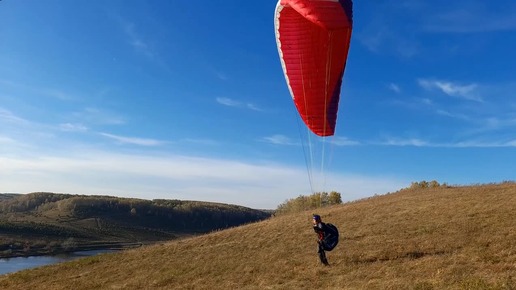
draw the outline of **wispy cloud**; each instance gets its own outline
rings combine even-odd
[[[392,53],[404,58],[411,58],[419,53],[419,46],[417,42],[400,33],[396,32],[394,29],[390,29],[384,25],[372,23],[363,33],[361,33],[358,40],[369,50],[377,54]]]
[[[68,132],[83,132],[88,131],[88,127],[84,126],[86,125],[75,123],[61,123],[63,124],[59,124],[59,126],[60,130]]]
[[[5,79],[1,79],[0,84],[4,85],[13,89],[20,95],[32,95],[40,97],[43,96],[49,98],[56,99],[62,101],[76,101],[82,99],[78,94],[71,92],[71,90],[55,87],[38,86],[35,84],[30,84],[21,82],[17,82]]]
[[[425,98],[421,98],[420,101],[422,104],[430,106],[433,105],[433,101],[431,99]]]
[[[330,139],[330,141],[331,143],[337,146],[354,146],[362,144],[358,141],[348,139],[350,138],[344,137],[334,137]]]
[[[56,89],[41,89],[41,93],[50,97],[63,101],[69,101],[78,100],[81,98],[80,97],[64,91]]]
[[[214,145],[218,145],[221,143],[219,142],[214,140],[206,139],[200,139],[188,138],[184,138],[186,139],[181,139],[180,142],[192,143],[195,144],[207,145],[211,146]]]
[[[309,189],[305,168],[299,168],[273,163],[257,164],[231,160],[203,158],[191,156],[169,155],[156,156],[134,155],[94,151],[81,151],[76,154],[67,152],[67,156],[52,156],[46,155],[28,158],[13,158],[0,155],[0,183],[3,191],[24,193],[38,191],[64,192],[82,194],[103,194],[150,199],[162,198],[212,201],[239,204],[257,208],[274,208],[286,199],[294,197],[292,193],[308,193]],[[408,181],[372,176],[329,174],[326,184],[341,193],[345,201],[393,191],[407,185]]]
[[[0,107],[0,121],[2,121],[17,124],[21,124],[25,125],[31,123],[27,120],[17,116],[10,111],[6,109]]]
[[[375,10],[371,9],[373,14],[370,21],[384,24],[382,25],[404,31],[419,31],[435,33],[477,33],[497,31],[505,31],[516,30],[516,20],[514,16],[516,13],[516,4],[505,2],[487,2],[483,0],[457,0],[452,2],[444,0],[424,1],[410,0],[408,1],[397,1],[395,5],[388,1],[382,1],[385,3],[379,3]],[[396,22],[391,19],[396,19],[405,25],[399,27],[395,27]],[[391,15],[389,20],[385,15]],[[439,10],[434,8],[439,6]]]
[[[225,81],[229,79],[229,77],[225,73],[220,71],[216,71],[215,74],[218,79]]]
[[[465,141],[453,143],[438,144],[440,145],[434,147],[443,147],[464,148],[493,148],[512,147],[516,147],[516,140],[504,141],[487,141],[471,140],[467,140],[469,141]]]
[[[490,117],[481,120],[481,124],[482,124],[478,129],[478,131],[490,131],[503,129],[508,128],[515,128],[516,130],[516,117],[504,118],[497,116],[492,116],[494,117]]]
[[[241,105],[241,103],[233,100],[229,98],[217,97],[216,100],[219,103],[226,106],[237,107]]]
[[[418,11],[420,5],[409,4],[405,4],[401,1],[398,1],[394,4],[387,1],[377,3],[364,11],[364,19],[368,19],[360,26],[356,39],[370,51],[382,55],[394,55],[405,59],[412,58],[420,54],[421,46],[417,37],[416,29],[415,25],[399,25],[399,23],[413,23],[414,19],[414,11]]]
[[[12,146],[16,142],[16,147],[27,147],[36,148],[44,146],[45,143],[48,142],[56,137],[55,133],[58,126],[51,125],[23,118],[6,109],[0,108],[0,132],[3,136],[4,140],[11,140],[15,142],[9,142]],[[12,147],[6,151],[17,151],[19,148]]]
[[[135,24],[121,19],[119,19],[122,26],[123,30],[128,38],[129,44],[138,52],[142,54],[151,59],[154,59],[155,54],[148,44],[139,33],[136,32]]]
[[[390,138],[386,140],[378,144],[381,144],[379,145],[396,146],[411,146],[420,147],[429,146],[431,145],[427,142],[423,140],[415,138],[407,139]]]
[[[427,90],[432,90],[436,89],[450,96],[456,97],[467,100],[481,102],[483,101],[481,97],[477,94],[478,85],[474,83],[470,84],[464,85],[459,84],[448,81],[437,80],[423,79],[419,79],[418,84],[423,88]]]
[[[427,22],[424,27],[425,31],[441,33],[477,33],[497,31],[505,31],[516,30],[516,19],[514,16],[516,13],[516,5],[504,3],[502,8],[498,3],[493,2],[477,1],[471,1],[463,2],[459,1],[447,9],[436,9],[434,14],[430,14],[425,18]]]
[[[113,112],[108,111],[104,109],[101,109],[93,107],[88,107],[80,111],[72,113],[72,116],[77,119],[81,122],[93,124],[117,125],[122,125],[126,123],[125,119]]]
[[[254,104],[250,103],[247,103],[245,106],[249,109],[256,111],[262,111],[264,110],[260,108]]]
[[[296,141],[286,136],[279,134],[270,136],[264,137],[260,141],[277,145],[293,146],[297,146],[301,145],[301,142]],[[320,142],[327,142],[332,144],[336,146],[352,146],[361,145],[360,141],[352,140],[346,137],[332,136],[333,137],[322,138],[317,138],[313,141]]]
[[[373,6],[363,11],[365,21],[358,27],[357,40],[367,49],[372,52],[385,55],[392,54],[403,58],[426,57],[428,48],[425,44],[425,35],[437,33],[479,33],[497,31],[516,31],[516,4],[512,3],[477,0],[459,0],[451,2],[446,0],[428,1],[413,1],[379,1]]]
[[[299,145],[299,143],[294,141],[290,138],[286,136],[278,134],[272,136],[264,137],[262,140],[268,143],[270,143],[278,145],[288,145],[290,146],[295,145]]]
[[[439,115],[446,116],[452,118],[458,119],[466,121],[471,121],[471,118],[468,116],[464,114],[458,113],[452,113],[446,110],[441,109],[437,109],[436,112]]]
[[[406,139],[400,138],[389,138],[385,140],[378,142],[372,142],[371,144],[379,146],[399,146],[404,147],[408,146],[417,147],[449,148],[486,148],[509,147],[516,147],[516,140],[493,140],[489,141],[481,140],[476,140],[474,139],[455,142],[433,142],[416,138],[410,138]]]
[[[387,103],[394,106],[400,107],[411,110],[425,109],[425,110],[429,107],[433,107],[434,103],[431,99],[427,98],[422,98],[414,97],[416,98],[404,99],[406,98],[400,99],[396,99],[388,100]]]
[[[136,53],[143,56],[154,64],[159,66],[167,71],[170,71],[169,65],[167,63],[162,57],[159,52],[157,48],[156,41],[148,36],[150,34],[139,31],[139,27],[136,24],[125,19],[119,15],[114,16],[118,21],[122,30],[125,35],[127,39],[128,44],[133,48]],[[151,23],[150,19],[148,22]]]
[[[120,136],[106,133],[98,133],[101,135],[105,137],[107,137],[116,141],[123,144],[127,144],[145,146],[160,146],[166,143],[166,142],[158,140],[152,139],[133,137]]]
[[[400,86],[394,83],[390,83],[388,86],[389,89],[397,93],[400,93],[401,92],[401,88],[399,87]]]
[[[508,147],[515,147],[516,149],[516,138],[515,140],[503,141],[468,141],[460,142],[452,144],[445,144],[440,147],[447,147],[468,148],[487,148]]]
[[[0,136],[0,144],[5,144],[3,145],[11,144],[15,144],[16,142],[15,140],[9,137],[4,136]]]
[[[245,108],[256,111],[261,111],[263,110],[256,105],[251,103],[246,103],[234,100],[229,98],[221,97],[217,97],[216,100],[218,103],[226,106],[233,107],[241,108]]]

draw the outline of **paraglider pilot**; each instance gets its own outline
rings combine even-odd
[[[329,266],[326,256],[325,251],[329,251],[333,250],[338,243],[338,232],[337,228],[333,225],[329,223],[324,223],[319,215],[313,213],[313,230],[317,233],[318,237],[318,253],[320,260],[324,265]]]

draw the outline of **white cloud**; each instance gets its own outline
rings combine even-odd
[[[125,19],[120,15],[115,15],[115,17],[118,21],[121,28],[127,39],[128,44],[134,49],[134,51],[143,56],[154,64],[168,71],[171,71],[166,61],[163,60],[157,48],[156,41],[153,39],[149,38],[149,34],[144,33],[138,30],[138,28],[136,24]],[[149,18],[147,24],[152,22]]]
[[[80,99],[80,98],[71,94],[60,90],[54,89],[40,89],[40,91],[44,94],[53,98],[58,99],[63,101],[67,101],[76,100]]]
[[[68,132],[84,132],[88,130],[88,128],[82,124],[74,123],[61,123],[63,124],[59,124],[59,126],[60,130]]]
[[[394,83],[390,83],[388,86],[389,89],[397,93],[400,93],[401,91],[400,87],[398,87],[400,86]]]
[[[228,77],[225,73],[221,72],[217,72],[215,73],[218,79],[225,81],[229,79]]]
[[[406,139],[398,138],[389,138],[384,141],[371,143],[371,144],[375,145],[384,146],[406,146],[423,147],[446,148],[485,148],[508,147],[516,147],[516,140],[490,140],[492,141],[474,140],[474,139],[449,143],[451,142],[434,142],[423,140],[416,138],[410,138]]]
[[[125,33],[128,38],[129,44],[137,51],[141,53],[152,60],[155,56],[155,54],[150,47],[147,42],[143,40],[142,36],[136,32],[135,26],[134,23],[127,22],[120,19],[121,23],[122,26]]]
[[[28,83],[23,83],[6,80],[0,80],[0,83],[6,86],[6,87],[10,87],[16,91],[19,96],[24,95],[43,96],[48,97],[62,101],[74,101],[82,99],[75,94],[59,88],[41,87],[36,85],[32,83],[26,84]]]
[[[360,142],[352,140],[348,139],[350,138],[342,137],[334,137],[330,139],[330,141],[331,143],[337,146],[351,146],[360,145]]]
[[[232,107],[245,108],[250,109],[256,111],[263,111],[259,107],[254,104],[250,103],[245,103],[234,100],[229,98],[221,97],[217,97],[216,100],[218,103],[227,106]]]
[[[305,168],[296,168],[273,163],[264,163],[256,164],[237,161],[172,155],[154,156],[133,155],[104,152],[81,152],[75,155],[65,156],[41,156],[37,158],[13,158],[0,156],[0,183],[2,192],[18,192],[23,193],[39,191],[64,192],[82,194],[102,194],[151,199],[159,198],[200,200],[239,204],[257,208],[274,208],[286,199],[295,197],[301,194],[310,194]],[[345,175],[330,172],[327,176],[326,186],[341,193],[345,201],[366,197],[377,193],[381,194],[407,186],[408,182],[389,178],[371,176]]]
[[[498,31],[505,31],[516,30],[516,20],[514,16],[516,12],[516,5],[504,3],[504,7],[500,8],[500,4],[493,2],[478,1],[476,2],[468,1],[464,3],[456,3],[455,7],[451,9],[437,9],[435,14],[431,14],[425,18],[428,23],[424,27],[425,31],[443,33],[478,33]]]
[[[481,131],[486,131],[498,130],[512,127],[516,127],[516,118],[508,118],[492,117],[488,117],[490,118],[482,119],[482,126],[478,129]]]
[[[482,141],[470,140],[472,141],[467,141],[459,142],[451,144],[444,144],[439,147],[445,147],[466,148],[488,148],[509,147],[516,147],[516,140],[504,141]]]
[[[241,105],[241,103],[233,100],[229,98],[219,97],[217,97],[216,100],[219,103],[226,106],[237,107]]]
[[[125,119],[113,112],[105,111],[107,110],[92,107],[88,107],[80,111],[72,113],[72,117],[76,118],[81,122],[94,124],[111,125],[122,125],[126,123]]]
[[[105,133],[98,133],[101,135],[107,137],[116,141],[123,144],[128,144],[144,146],[159,146],[165,144],[166,142],[153,139],[140,138],[134,137],[129,137],[121,136]]]
[[[195,144],[208,145],[212,146],[213,145],[218,145],[221,143],[219,142],[214,140],[206,139],[200,139],[188,138],[184,138],[186,139],[181,139],[180,142],[195,143]]]
[[[456,97],[464,99],[473,101],[482,102],[482,98],[477,94],[478,85],[476,84],[461,85],[453,82],[437,80],[419,79],[418,84],[423,88],[427,90],[432,90],[437,89],[450,96]]]
[[[440,109],[439,109],[435,112],[439,115],[445,116],[462,120],[467,121],[471,121],[471,118],[463,114],[456,113],[452,113],[446,110]]]
[[[10,144],[11,145],[16,143],[17,142],[13,139],[9,137],[4,136],[0,136],[0,144],[6,145]]]
[[[294,141],[288,137],[283,135],[277,134],[276,135],[265,137],[264,136],[263,141],[274,144],[279,145],[299,145],[299,143]]]
[[[415,56],[425,57],[428,53],[423,53],[427,48],[424,36],[430,33],[480,33],[498,31],[516,31],[516,4],[504,1],[465,0],[447,1],[443,0],[433,1],[422,1],[412,0],[410,1],[376,1],[374,6],[369,6],[362,12],[365,19],[358,28],[357,40],[369,50],[377,54],[387,55],[392,54],[405,58],[411,58]]]
[[[391,138],[381,143],[382,145],[395,146],[410,146],[421,147],[427,146],[431,145],[427,142],[416,138],[406,139],[401,139]]]
[[[263,111],[263,110],[254,104],[250,103],[247,103],[246,106],[248,108],[255,111]]]
[[[498,140],[484,141],[473,140],[475,139],[455,142],[435,142],[418,138],[404,138],[388,137],[381,141],[361,141],[351,140],[345,137],[333,137],[328,138],[328,142],[338,146],[355,146],[367,144],[378,146],[392,146],[407,147],[405,146],[420,147],[447,148],[479,148],[508,147],[514,147],[515,141],[504,141],[502,137]],[[284,135],[274,135],[269,137],[264,137],[262,141],[278,145],[300,145]],[[503,121],[494,119],[489,119],[486,125],[490,128],[485,128],[480,131],[493,130],[493,127],[507,126],[507,121]],[[458,118],[467,118],[459,115],[455,116],[450,114],[451,117]],[[312,146],[322,146],[319,144],[314,144]],[[315,150],[321,149],[318,147]],[[443,114],[447,114],[444,111]]]
[[[27,120],[17,116],[10,111],[6,109],[0,107],[0,121],[5,121],[9,123],[24,125],[31,123]]]
[[[421,100],[421,104],[422,103],[426,105],[433,105],[433,103],[431,99],[426,98],[422,98]]]
[[[380,54],[385,54],[394,53],[399,56],[405,58],[411,58],[419,53],[418,43],[414,40],[401,33],[395,31],[395,29],[390,29],[385,26],[385,23],[372,23],[364,32],[360,33],[359,40],[366,48],[375,53]]]

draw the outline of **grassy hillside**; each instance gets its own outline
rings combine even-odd
[[[104,244],[110,247],[113,242],[131,244],[151,241],[168,240],[187,235],[192,235],[235,226],[264,219],[270,216],[270,213],[240,206],[216,203],[174,200],[147,200],[100,196],[61,194],[40,192],[22,195],[0,195],[0,257],[11,256],[40,254],[80,248],[102,248]]]
[[[114,254],[107,254],[51,266],[0,276],[0,288],[5,289],[516,289],[516,183],[505,184],[407,190],[323,209],[319,211],[325,221],[335,223],[341,231],[341,241],[335,250],[327,254],[331,267],[321,266],[316,255],[315,236],[311,228],[311,211],[272,218],[264,221],[191,238],[126,251]]]

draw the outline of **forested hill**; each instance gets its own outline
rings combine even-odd
[[[9,239],[13,241],[26,240],[53,240],[73,237],[78,241],[82,240],[89,241],[101,240],[134,242],[138,241],[161,240],[216,230],[240,225],[265,219],[269,217],[271,213],[241,206],[208,202],[157,199],[153,200],[147,200],[106,196],[93,196],[39,192],[27,194],[0,194],[0,242],[7,243]]]
[[[0,201],[7,200],[15,197],[20,195],[21,194],[7,193],[2,193],[4,194],[0,194]]]

